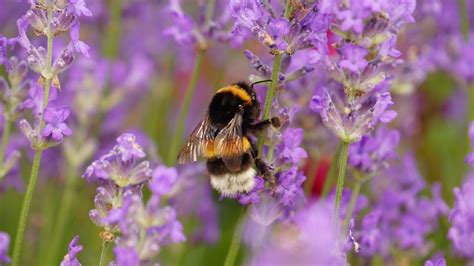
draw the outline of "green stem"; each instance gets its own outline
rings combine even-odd
[[[336,174],[337,164],[337,160],[334,158],[338,158],[340,156],[342,147],[342,141],[338,146],[335,154],[333,155],[331,164],[324,184],[322,193],[321,198],[326,198],[330,191]]]
[[[214,14],[215,4],[216,0],[208,0],[207,8],[206,12],[206,16],[205,23],[206,21],[206,26],[209,26],[209,24],[212,20],[213,12]]]
[[[233,236],[230,247],[229,247],[226,258],[224,264],[224,266],[234,266],[240,248],[241,242],[241,237],[245,215],[245,211],[244,209],[241,213],[235,228]]]
[[[56,258],[59,251],[60,245],[64,237],[65,228],[69,218],[69,214],[71,213],[71,208],[73,201],[75,198],[75,190],[77,178],[75,174],[76,172],[74,168],[68,163],[67,171],[66,176],[66,181],[61,201],[60,207],[55,224],[55,229],[53,235],[51,240],[50,238],[51,244],[47,256],[46,261],[46,265],[52,265],[56,264],[52,261]]]
[[[335,201],[334,218],[337,223],[339,215],[340,204],[344,182],[345,177],[346,173],[347,164],[348,150],[349,144],[346,142],[342,142],[341,155],[340,154],[339,165],[339,170],[337,184],[336,190]]]
[[[469,36],[469,26],[468,9],[465,0],[458,0],[458,4],[460,12],[460,21],[461,31],[465,40],[468,40]]]
[[[185,120],[188,115],[191,102],[195,92],[197,81],[201,71],[203,60],[206,50],[204,49],[200,49],[197,54],[194,67],[192,74],[191,79],[188,85],[184,99],[182,104],[180,110],[179,116],[177,122],[176,129],[172,138],[171,144],[166,163],[169,165],[173,165],[176,159],[183,135]]]
[[[286,3],[285,12],[284,14],[285,18],[289,19],[291,15],[292,11],[292,2],[293,1],[289,0]]]
[[[9,138],[13,121],[10,120],[12,119],[6,118],[3,131],[1,148],[0,151],[0,165],[3,165],[5,159],[6,147],[8,143]],[[4,177],[0,177],[0,181],[2,178]]]
[[[22,207],[18,226],[16,235],[14,248],[12,262],[12,266],[16,266],[19,265],[19,261],[23,239],[27,221],[32,198],[36,183],[42,154],[42,150],[36,150],[33,162],[32,170],[24,201]]]
[[[344,231],[342,232],[347,232],[348,227],[350,220],[351,220],[355,205],[356,202],[359,195],[362,183],[361,181],[357,180],[354,185],[351,195],[350,201],[348,209],[343,225]]]
[[[105,265],[106,261],[105,263],[105,256],[108,244],[108,242],[104,240],[102,242],[102,246],[100,256],[99,266],[101,266]]]
[[[16,235],[14,248],[12,262],[12,266],[17,266],[19,262],[23,239],[29,212],[30,206],[37,180],[43,149],[42,147],[36,147],[31,173],[25,197],[23,203]],[[51,86],[52,64],[53,38],[54,37],[50,30],[48,30],[47,41],[47,61],[46,70],[48,75],[45,81],[45,87],[43,97],[43,109],[40,115],[40,118],[38,132],[41,132],[44,127],[44,113],[49,101],[49,94]],[[49,26],[52,20],[53,10],[49,9],[47,12]]]
[[[264,105],[263,116],[262,120],[268,119],[270,115],[270,111],[275,93],[278,82],[278,75],[280,71],[283,54],[279,52],[275,55],[272,70],[271,82],[270,87],[267,92]],[[259,135],[258,140],[258,145],[257,143],[258,150],[258,154],[262,154],[263,147],[264,143],[264,134],[263,132]],[[272,154],[272,151],[269,151],[269,154]]]
[[[110,16],[111,18],[109,23],[106,29],[107,29],[104,43],[103,44],[103,52],[106,57],[111,58],[116,58],[119,52],[121,33],[122,8],[121,0],[110,0],[108,4],[110,12]]]

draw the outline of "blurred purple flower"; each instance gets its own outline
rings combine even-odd
[[[10,238],[8,234],[4,232],[0,232],[0,265],[5,264],[9,264],[11,260],[9,256],[8,255],[8,251],[10,242]]]
[[[166,36],[171,36],[179,44],[185,46],[198,45],[200,49],[206,49],[209,41],[225,42],[230,44],[232,46],[240,46],[242,42],[242,38],[228,31],[228,23],[230,19],[229,12],[230,6],[225,2],[215,1],[217,2],[204,2],[199,5],[197,17],[199,19],[194,19],[190,14],[186,14],[181,6],[181,0],[169,0],[169,3],[164,10],[172,24],[164,29],[163,34]],[[210,13],[206,13],[205,11],[210,11],[214,11]]]
[[[149,185],[151,190],[154,194],[161,195],[165,195],[170,193],[175,185],[177,180],[177,172],[175,168],[170,168],[163,166],[159,166],[153,170],[152,177]]]
[[[122,247],[118,246],[114,248],[114,253],[116,260],[116,262],[115,260],[117,266],[138,266],[140,265],[140,261],[138,253],[135,249],[127,247]]]
[[[260,248],[254,252],[254,255],[249,264],[250,265],[335,265],[339,266],[348,264],[341,248],[342,244],[341,234],[333,227],[332,210],[329,206],[319,203],[310,205],[306,208],[301,210],[291,219],[292,223],[286,223],[281,225],[275,230],[269,234],[268,238]]]
[[[372,190],[376,200],[373,208],[362,220],[362,227],[358,233],[358,240],[361,246],[361,255],[368,256],[380,255],[386,258],[390,256],[390,251],[394,248],[413,251],[420,257],[425,256],[430,250],[431,244],[426,237],[437,230],[439,217],[447,214],[448,208],[440,195],[440,185],[433,185],[431,199],[420,194],[426,185],[416,168],[415,161],[412,155],[406,155],[402,164],[392,166],[385,170],[383,174],[372,179]]]
[[[67,125],[64,121],[68,118],[69,114],[69,109],[66,107],[61,107],[57,108],[53,107],[47,107],[44,116],[44,120],[46,124],[42,131],[42,136],[51,141],[56,142],[60,142],[63,140],[64,136],[68,136],[72,134],[72,131]]]
[[[446,261],[447,260],[443,257],[439,258],[432,258],[424,263],[424,266],[445,266],[447,265]]]
[[[180,222],[176,220],[176,213],[174,209],[169,206],[159,206],[159,195],[154,193],[146,205],[145,205],[142,198],[138,195],[133,195],[130,197],[126,198],[128,209],[126,214],[119,222],[120,226],[121,236],[116,239],[116,248],[125,248],[120,250],[124,254],[119,254],[126,261],[130,260],[130,263],[136,262],[136,259],[133,250],[137,255],[141,265],[149,262],[156,257],[162,245],[184,241],[185,237],[182,231],[182,226]],[[117,260],[118,265],[121,265],[118,259]],[[135,265],[133,264],[122,264],[125,265]]]
[[[474,237],[474,197],[472,196],[474,192],[474,178],[471,177],[465,181],[461,188],[454,188],[455,201],[454,206],[450,213],[449,218],[451,225],[448,234],[448,238],[452,241],[454,250],[457,254],[469,259],[474,259],[474,253],[471,251],[474,250],[474,242],[472,241]]]
[[[193,44],[196,40],[195,30],[195,26],[193,21],[191,17],[183,12],[181,5],[180,0],[170,0],[169,6],[166,11],[167,11],[171,14],[171,18],[173,22],[172,26],[169,27],[163,32],[165,36],[169,36],[173,37],[178,44],[182,45],[186,45]]]
[[[86,7],[85,0],[69,0],[69,3],[74,9],[75,14],[78,16],[84,15],[85,16],[92,16],[92,12]]]
[[[68,252],[64,257],[61,263],[60,262],[60,266],[81,266],[81,264],[78,260],[77,258],[77,254],[83,249],[82,245],[78,245],[79,237],[77,234],[70,243],[68,248]]]
[[[243,239],[253,250],[257,250],[264,245],[271,230],[276,223],[277,220],[283,217],[285,211],[282,205],[273,197],[267,194],[263,194],[261,200],[249,206],[248,216],[245,222],[243,230]]]
[[[199,225],[195,227],[192,233],[191,241],[204,241],[212,244],[219,240],[220,232],[218,211],[217,206],[213,198],[212,189],[209,182],[205,165],[201,164],[194,164],[179,167],[176,182],[169,195],[167,196],[172,207],[175,208],[181,219],[185,219],[189,217],[197,217],[199,220]],[[149,186],[152,191],[154,185],[152,180]]]
[[[8,49],[9,51],[17,41],[17,39],[15,38],[9,38],[5,37],[0,34],[0,66],[4,65],[6,67],[6,71],[9,72],[11,69],[11,67],[7,53]]]

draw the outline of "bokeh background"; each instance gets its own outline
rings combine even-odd
[[[152,161],[170,165],[175,164],[169,155],[179,113],[199,50],[199,44],[180,42],[165,33],[175,24],[168,11],[169,1],[125,0],[91,1],[86,2],[94,16],[81,18],[81,39],[90,46],[90,58],[78,56],[70,68],[60,77],[62,88],[57,100],[71,108],[73,135],[62,144],[45,152],[28,224],[23,251],[24,265],[57,265],[66,252],[67,245],[74,235],[80,235],[84,249],[79,257],[83,265],[97,265],[100,249],[99,228],[90,221],[88,213],[92,208],[96,187],[81,178],[86,166],[114,145],[116,137],[125,132],[135,133]],[[472,31],[474,24],[474,3],[470,0],[418,0],[414,16],[416,22],[406,25],[398,36],[397,48],[402,52],[403,64],[398,65],[391,90],[398,116],[390,126],[403,132],[399,153],[413,152],[420,172],[427,184],[441,183],[443,197],[450,208],[454,202],[453,187],[459,187],[470,170],[464,159],[469,150],[468,121],[474,120],[474,41]],[[242,207],[237,201],[221,198],[208,184],[205,170],[202,165],[194,165],[187,176],[185,168],[181,178],[192,180],[175,203],[187,237],[187,242],[164,247],[159,254],[162,265],[221,265],[227,254]],[[241,42],[208,41],[197,78],[196,93],[192,100],[186,120],[185,131],[187,135],[206,111],[209,100],[219,87],[241,80],[247,80],[254,72],[243,52],[248,49],[270,63],[271,57],[266,48],[251,38]],[[303,185],[307,199],[316,199],[320,196],[326,175],[336,150],[336,144],[323,127],[318,116],[305,111],[298,120],[305,133],[303,145],[310,155],[302,166],[308,178]],[[0,185],[0,231],[4,231],[14,238],[33,153],[16,126],[10,144],[21,149],[23,155],[17,172],[5,178]],[[464,265],[465,261],[452,255],[447,233],[450,225],[447,217],[443,217],[436,232],[430,235],[434,247],[423,259],[401,254],[395,265],[419,265],[437,250],[442,250],[452,265]],[[29,9],[28,1],[0,0],[0,34],[9,37],[17,36],[16,20]],[[297,98],[299,102],[287,102],[288,105],[300,104],[306,109],[319,73],[315,71],[307,74],[303,80],[288,84],[290,91],[281,93],[298,94],[298,89],[305,90]],[[59,243],[52,245],[59,210],[64,202],[64,191],[67,186],[71,187],[69,217]],[[183,0],[182,7],[193,19],[196,26],[203,22],[202,9],[206,7],[206,1]],[[215,10],[222,11],[224,20],[227,2],[218,0]],[[243,263],[249,250],[242,247],[236,263]],[[226,29],[230,31],[232,27],[232,18],[227,16]],[[25,56],[18,46],[14,52],[18,57]],[[263,86],[258,89],[263,98],[265,91]],[[379,259],[371,263],[382,263]]]

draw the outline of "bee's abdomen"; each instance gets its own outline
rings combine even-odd
[[[249,153],[245,153],[242,157],[242,166],[240,170],[236,172],[232,172],[227,169],[222,159],[215,158],[207,160],[207,168],[210,175],[211,183],[212,187],[218,191],[222,194],[226,196],[233,196],[239,193],[245,193],[249,192],[254,188],[255,184],[255,178],[256,172],[254,168],[252,168],[253,163],[253,159]]]

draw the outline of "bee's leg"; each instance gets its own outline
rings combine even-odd
[[[273,192],[275,190],[276,180],[274,174],[274,168],[270,165],[267,164],[264,160],[260,158],[258,153],[258,149],[255,143],[251,141],[251,152],[252,156],[254,159],[255,165],[257,169],[258,174],[271,184]]]
[[[260,132],[266,129],[271,125],[276,128],[280,127],[280,119],[277,117],[272,117],[272,118],[264,120],[252,125],[250,125],[250,128],[249,128],[252,133],[255,133]]]

